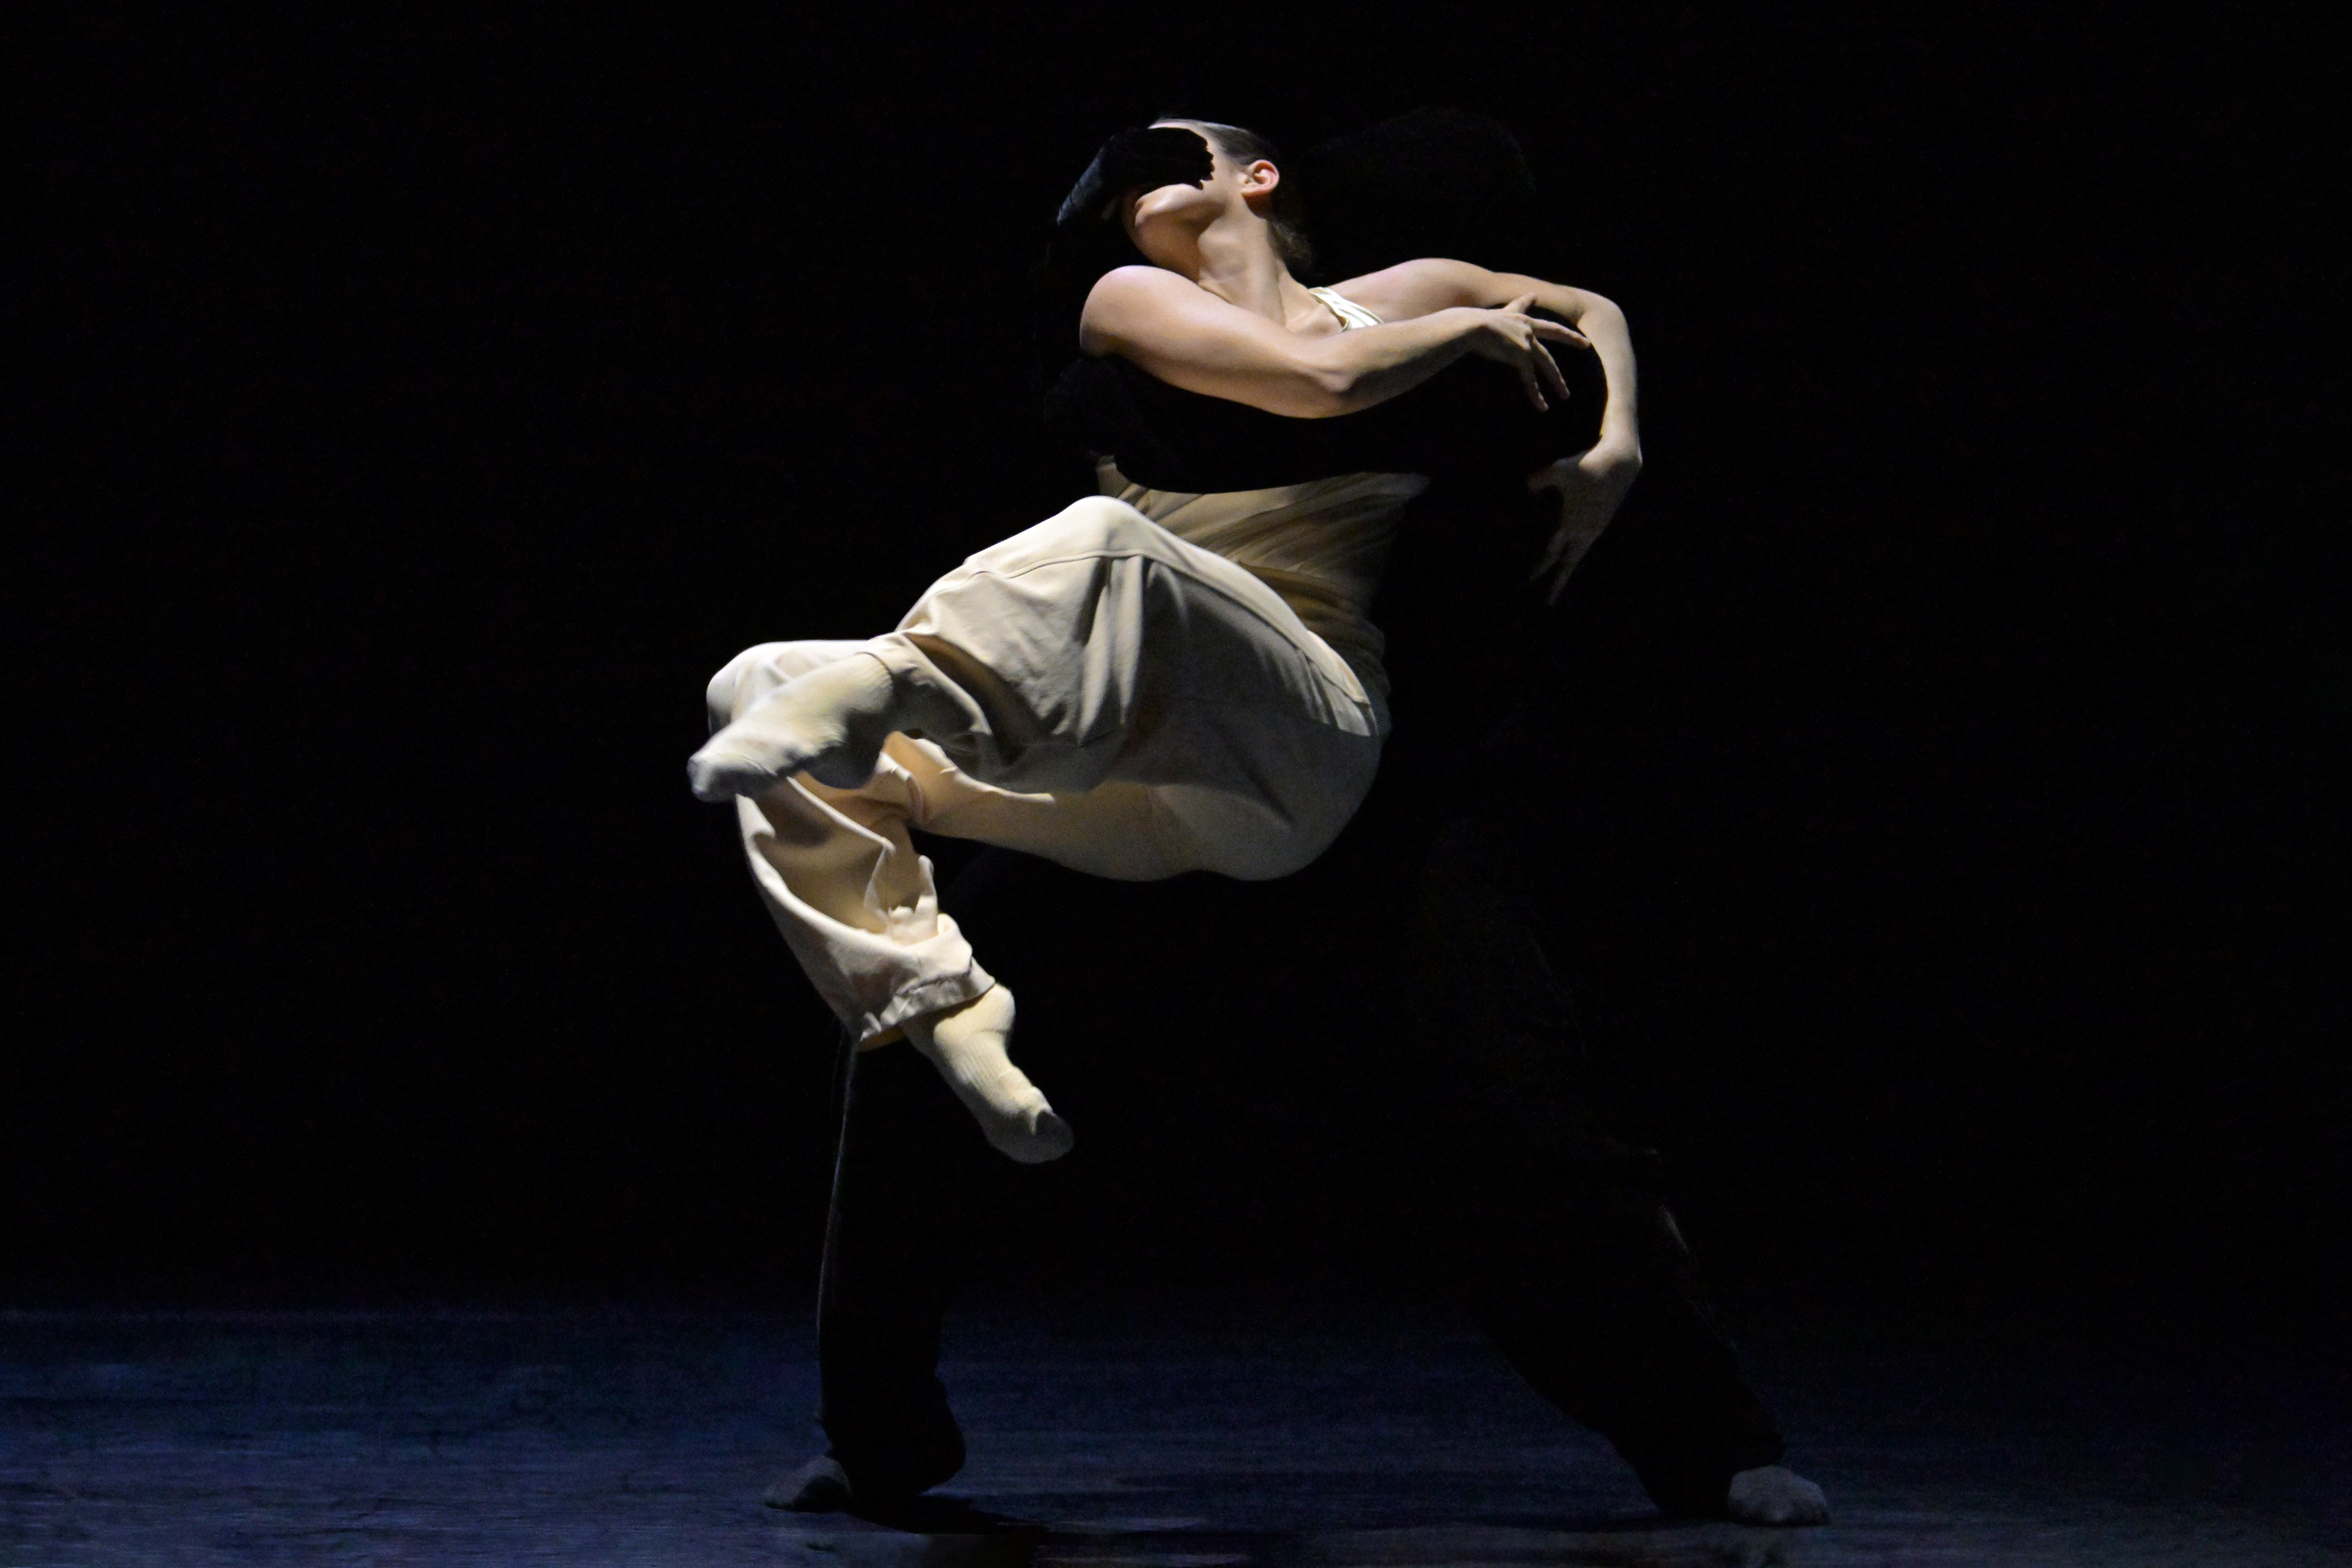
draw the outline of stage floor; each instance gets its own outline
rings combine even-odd
[[[1776,1531],[1657,1521],[1615,1457],[1533,1397],[1465,1325],[1428,1310],[1303,1299],[1253,1310],[990,1302],[958,1316],[943,1372],[970,1434],[972,1461],[926,1515],[887,1523],[763,1510],[761,1488],[815,1447],[808,1420],[815,1392],[807,1316],[698,1310],[0,1314],[0,1563],[32,1564],[388,1563],[741,1564],[756,1563],[1316,1564],[2163,1564],[2262,1568],[2352,1561],[2352,1405],[2343,1376],[2289,1356],[2224,1351],[2186,1359],[2140,1352],[1809,1343],[1749,1349],[1759,1379],[1792,1436],[1791,1462],[1827,1487],[1836,1520],[1825,1529]]]

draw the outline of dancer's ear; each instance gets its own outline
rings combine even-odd
[[[1278,166],[1267,160],[1260,159],[1240,168],[1237,176],[1243,197],[1253,214],[1262,218],[1271,217],[1270,205],[1282,178]]]

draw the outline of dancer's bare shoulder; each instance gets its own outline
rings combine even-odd
[[[1526,290],[1506,286],[1519,279],[1470,263],[1449,258],[1429,258],[1412,260],[1332,284],[1332,290],[1376,313],[1385,321],[1402,321],[1462,306],[1491,308],[1509,302]]]

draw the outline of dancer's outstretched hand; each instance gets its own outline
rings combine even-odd
[[[1530,578],[1543,580],[1546,604],[1557,603],[1571,574],[1611,521],[1641,468],[1639,447],[1605,442],[1538,469],[1528,481],[1530,492],[1553,491],[1558,498],[1559,521]]]

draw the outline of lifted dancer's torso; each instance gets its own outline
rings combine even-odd
[[[1150,489],[1129,480],[1108,457],[1097,462],[1101,492],[1123,500],[1186,542],[1238,563],[1274,589],[1307,626],[1344,658],[1370,690],[1384,697],[1387,684],[1380,661],[1383,639],[1367,617],[1403,510],[1431,481],[1414,473],[1354,473],[1265,489],[1198,494]],[[1336,316],[1342,331],[1380,324],[1381,317],[1327,289],[1311,290]]]

